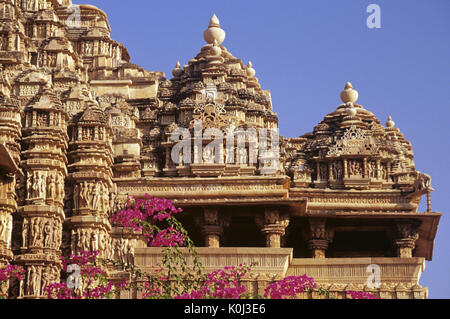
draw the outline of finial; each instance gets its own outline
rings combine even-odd
[[[178,77],[180,77],[183,73],[183,71],[180,66],[180,62],[178,61],[176,64],[176,65],[172,72],[172,75],[177,78]]]
[[[214,13],[210,20],[208,29],[204,32],[204,37],[205,41],[209,44],[213,44],[214,40],[216,40],[219,45],[225,40],[225,36],[226,34],[224,30],[220,28],[220,22],[216,15]]]
[[[355,103],[357,100],[359,95],[357,91],[353,89],[353,87],[351,83],[349,82],[347,82],[345,86],[344,91],[342,91],[340,95],[341,99],[344,103],[350,103],[348,102]]]
[[[253,65],[251,61],[250,60],[247,66],[246,72],[248,77],[254,77],[256,73],[255,68],[254,70]]]
[[[395,126],[395,122],[393,121],[391,116],[389,116],[387,121],[386,123],[386,127],[390,128],[394,128]]]
[[[210,20],[209,25],[211,27],[220,27],[220,22],[218,18],[214,13]]]

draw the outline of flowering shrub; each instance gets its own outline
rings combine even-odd
[[[241,264],[238,268],[234,267],[225,267],[222,269],[216,270],[208,274],[205,281],[199,289],[191,291],[190,293],[185,293],[175,297],[177,299],[208,299],[212,298],[219,299],[240,299],[244,297],[246,292],[245,286],[240,284],[239,282],[242,277],[252,269]]]
[[[24,279],[25,273],[25,271],[23,267],[16,265],[11,265],[7,264],[4,268],[0,268],[0,299],[2,299],[4,294],[3,291],[7,288],[9,280],[14,278],[18,280],[20,280]]]
[[[351,299],[380,299],[377,295],[368,293],[367,292],[351,291],[347,291],[346,294],[349,295],[350,295]]]
[[[264,297],[269,297],[273,299],[295,299],[299,293],[307,291],[310,292],[318,286],[314,283],[314,279],[305,275],[301,276],[290,276],[271,284],[269,284],[265,290]]]
[[[99,251],[89,252],[84,251],[77,255],[71,255],[67,258],[61,257],[62,265],[65,272],[69,270],[75,270],[74,277],[69,276],[67,282],[53,283],[43,288],[48,299],[109,299],[113,297],[115,293],[125,288],[127,283],[114,284],[108,281],[105,271],[96,264]]]

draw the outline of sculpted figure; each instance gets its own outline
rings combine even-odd
[[[29,223],[27,218],[25,218],[23,222],[22,231],[22,247],[25,247],[25,249],[28,245],[28,227]]]
[[[130,265],[134,265],[134,256],[135,252],[134,241],[130,241],[128,244],[127,251],[127,264]]]
[[[20,298],[24,296],[24,283],[25,279],[24,278],[23,279],[24,275],[21,280],[19,282],[19,295],[18,297]]]
[[[53,229],[51,226],[50,221],[49,221],[45,224],[44,229],[44,247],[50,247],[51,242],[53,233]]]
[[[33,178],[31,186],[32,188],[31,197],[34,198],[38,198],[39,196],[39,177],[38,172],[34,171],[33,174]]]
[[[39,222],[38,218],[34,218],[34,219],[32,222],[32,246],[37,246],[38,241],[39,237]]]
[[[64,183],[63,178],[62,176],[58,174],[56,180],[56,195],[57,201],[62,201],[64,198]]]
[[[27,199],[31,199],[32,198],[33,186],[33,175],[29,173],[27,175],[26,185]]]
[[[98,209],[99,207],[100,200],[101,196],[101,192],[100,183],[95,183],[95,185],[93,185],[93,199],[92,208],[94,209]]]
[[[91,251],[95,251],[99,250],[99,238],[98,229],[95,229],[91,234]]]
[[[0,215],[0,241],[2,241],[6,242],[6,219],[4,215]]]
[[[50,173],[47,178],[47,193],[49,198],[51,199],[55,199],[55,182],[55,178],[54,174]]]
[[[87,182],[83,182],[81,186],[80,197],[82,207],[89,207],[90,202],[88,194],[89,193],[89,189],[88,184]]]
[[[28,295],[33,295],[35,289],[35,285],[36,269],[34,265],[28,268],[28,282],[27,286],[28,290]]]
[[[121,242],[121,248],[120,246],[121,252],[121,262],[124,264],[126,264],[127,260],[127,253],[128,243],[128,239],[123,239],[122,237]]]
[[[40,295],[41,285],[41,267],[37,267],[36,269],[36,273],[34,279],[34,289],[33,294],[34,296],[38,296]]]

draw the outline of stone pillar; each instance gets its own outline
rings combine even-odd
[[[381,161],[382,160],[378,159],[376,161],[376,174],[377,174],[376,176],[377,180],[383,179],[382,178],[381,165]]]
[[[343,160],[343,167],[344,171],[343,174],[343,178],[347,178],[349,177],[348,170],[347,160],[345,157]]]
[[[55,282],[59,282],[61,266],[60,259],[60,250],[62,242],[62,233],[65,214],[63,209],[65,196],[64,186],[67,175],[66,156],[68,145],[67,125],[68,117],[55,93],[50,88],[46,88],[33,104],[26,109],[26,116],[30,119],[22,130],[23,138],[22,165],[25,175],[24,190],[18,211],[22,218],[20,254],[15,257],[16,262],[26,269],[26,278],[19,286],[18,297],[32,299],[43,298],[45,294],[44,289],[46,285]]]
[[[83,251],[100,251],[99,258],[113,259],[114,255],[113,246],[121,262],[126,263],[127,250],[134,250],[133,241],[128,241],[113,242],[111,233],[112,229],[109,219],[110,213],[114,210],[117,198],[115,186],[112,180],[112,170],[113,160],[111,143],[113,132],[107,121],[104,113],[93,100],[88,100],[84,111],[77,122],[71,125],[70,129],[86,133],[78,135],[78,139],[70,141],[71,149],[68,155],[70,164],[69,169],[71,185],[73,189],[73,197],[66,202],[72,202],[72,216],[66,219],[67,235],[70,239],[70,254],[78,254]],[[94,146],[96,150],[96,157],[92,158],[91,150]],[[102,136],[98,133],[102,131]]]
[[[275,207],[267,207],[262,215],[256,215],[255,220],[261,231],[265,235],[266,241],[266,247],[275,248],[280,248],[282,238],[285,234],[285,230],[289,223],[289,214],[280,214],[279,208]]]
[[[22,113],[19,106],[19,101],[4,94],[2,89],[10,83],[4,80],[3,71],[0,69],[0,156],[2,160],[0,163],[0,268],[11,262],[13,258],[12,236],[13,224],[13,218],[12,214],[17,210],[16,181],[21,175],[18,169],[20,161],[20,146],[19,142],[21,134]],[[0,297],[7,291],[0,291]]]
[[[220,248],[220,239],[223,234],[223,228],[229,225],[228,219],[223,217],[224,216],[219,216],[219,207],[204,207],[203,210],[203,214],[201,222],[202,233],[204,237],[205,245],[206,247],[215,248]]]
[[[331,228],[326,226],[326,218],[310,218],[307,233],[307,247],[311,252],[312,258],[326,258],[326,252],[330,243],[331,243],[334,236],[334,232]]]
[[[404,258],[409,258],[413,257],[413,251],[415,247],[415,243],[419,236],[417,229],[417,225],[413,222],[409,221],[400,221],[396,223],[397,238],[394,241],[394,245],[397,250],[397,257]]]

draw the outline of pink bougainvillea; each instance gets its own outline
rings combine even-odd
[[[351,299],[380,299],[377,295],[368,293],[363,291],[347,291],[346,294],[349,295],[350,295]]]
[[[208,274],[205,281],[200,289],[196,290],[177,296],[176,299],[207,299],[211,298],[220,299],[239,299],[243,297],[246,292],[245,286],[240,284],[239,281],[245,274],[251,270],[250,268],[244,265],[239,265],[239,267],[225,267],[222,269],[216,270]]]
[[[314,279],[305,275],[300,276],[288,276],[281,280],[268,285],[265,290],[264,297],[274,299],[292,299],[296,298],[299,293],[312,290],[318,286],[314,283]]]

